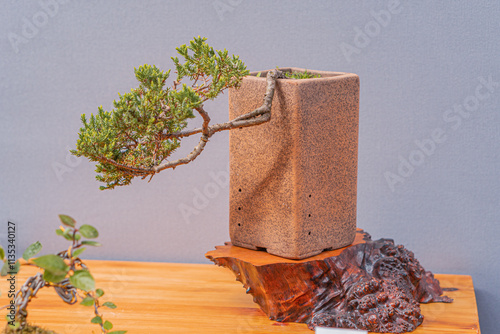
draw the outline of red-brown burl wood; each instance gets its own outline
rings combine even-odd
[[[366,329],[373,332],[400,333],[414,330],[424,320],[418,303],[439,302],[452,302],[450,298],[444,296],[439,284],[431,272],[425,271],[413,254],[402,246],[397,246],[389,239],[372,240],[368,233],[358,229],[354,243],[345,248],[324,252],[316,256],[302,260],[291,260],[275,256],[265,252],[246,249],[226,244],[205,255],[216,264],[230,269],[253,297],[255,301],[271,320],[283,322],[298,322],[307,323],[312,330],[316,326]]]

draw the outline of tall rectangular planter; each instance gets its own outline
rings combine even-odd
[[[335,249],[349,245],[354,241],[356,230],[356,203],[359,91],[359,78],[356,74],[334,72],[308,71],[314,74],[320,74],[322,78],[302,79],[278,79],[273,101],[270,121],[264,124],[230,131],[230,237],[234,245],[254,249],[263,249],[272,254],[287,258],[300,259],[321,253],[324,249]],[[231,119],[255,109],[262,104],[266,86],[266,71],[259,77],[252,75],[245,77],[239,89],[231,89],[229,93],[229,113]],[[281,70],[305,71],[295,67]]]

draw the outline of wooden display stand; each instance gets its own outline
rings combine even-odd
[[[118,309],[104,311],[104,318],[114,323],[114,330],[128,330],[127,334],[164,334],[168,333],[219,334],[223,333],[246,334],[296,333],[307,334],[315,333],[300,323],[281,323],[270,320],[266,316],[252,300],[251,296],[244,293],[240,283],[234,280],[234,275],[228,270],[216,267],[212,264],[195,264],[100,261],[88,260],[87,263],[99,287],[107,292],[103,298],[117,303]],[[454,289],[445,293],[455,301],[450,304],[434,303],[421,305],[424,321],[412,334],[440,334],[444,333],[463,334],[480,334],[473,284],[470,276],[452,275],[436,275],[442,287]],[[66,305],[52,289],[42,289],[29,306],[29,321],[62,334],[86,334],[99,332],[97,326],[89,322],[93,315],[92,309],[78,304]],[[8,283],[3,277],[0,281],[0,306],[8,303]],[[17,279],[18,287],[30,276],[35,273],[34,268],[23,268]]]

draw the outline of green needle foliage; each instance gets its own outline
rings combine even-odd
[[[288,79],[304,79],[315,78],[319,78],[322,76],[319,74],[313,74],[311,73],[306,70],[303,72],[295,71],[289,72],[283,71],[284,77]],[[261,77],[262,73],[263,72],[258,72],[255,77]],[[280,70],[279,67],[276,67],[277,70]]]
[[[26,324],[26,317],[19,311],[26,311],[30,300],[34,297],[39,289],[35,288],[43,278],[43,287],[53,287],[63,291],[70,296],[63,300],[70,304],[76,303],[79,295],[82,299],[79,304],[93,307],[94,316],[91,321],[99,326],[102,334],[123,334],[127,331],[110,331],[113,327],[111,322],[104,320],[100,310],[104,308],[115,309],[116,305],[110,301],[102,302],[101,297],[106,293],[101,289],[95,287],[95,280],[86,266],[79,256],[86,248],[83,246],[101,246],[97,241],[83,239],[96,239],[99,234],[95,227],[85,224],[78,227],[74,219],[66,215],[58,215],[62,224],[55,233],[70,242],[69,248],[57,254],[51,254],[35,257],[42,249],[42,244],[38,241],[30,245],[24,252],[22,257],[26,262],[21,264],[16,261],[16,272],[23,266],[34,266],[40,269],[44,276],[34,276],[28,279],[26,285],[30,282],[27,295],[22,300],[15,310],[8,309],[7,325],[3,333],[54,333]],[[0,245],[0,260],[4,262],[1,276],[6,276],[11,268],[5,254],[4,250]],[[14,295],[9,291],[9,298],[13,299]]]
[[[312,74],[306,70],[303,72],[294,71],[292,72],[284,72],[286,78],[295,79],[304,79],[315,78],[319,78],[322,76],[318,74]]]
[[[180,57],[172,57],[177,75],[172,87],[165,87],[171,71],[163,71],[154,66],[146,64],[135,69],[135,76],[140,85],[127,93],[119,96],[112,111],[106,111],[100,106],[96,115],[92,114],[89,118],[82,114],[83,126],[80,130],[76,150],[70,151],[77,156],[84,156],[96,163],[97,180],[107,184],[100,189],[108,189],[129,184],[134,177],[139,176],[145,177],[154,173],[143,171],[160,165],[165,161],[180,147],[181,131],[186,128],[189,119],[195,118],[195,108],[200,108],[206,100],[212,100],[227,88],[239,86],[243,77],[249,74],[239,56],[229,55],[227,50],[215,50],[206,43],[206,38],[196,37],[187,45],[182,45],[176,49]]]

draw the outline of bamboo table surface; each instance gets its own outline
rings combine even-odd
[[[293,323],[277,323],[268,319],[258,307],[229,270],[210,264],[185,264],[106,261],[89,261],[87,263],[96,281],[96,287],[104,289],[107,293],[102,299],[112,301],[119,307],[115,309],[104,309],[104,319],[111,321],[114,325],[113,330],[127,330],[128,334],[171,333],[313,333],[305,324]],[[425,318],[423,324],[413,333],[418,334],[444,333],[465,334],[480,333],[476,303],[472,280],[470,276],[454,275],[434,275],[440,280],[442,288],[456,288],[456,291],[448,291],[444,293],[455,300],[450,304],[422,304],[421,308]],[[97,325],[90,324],[90,320],[93,316],[92,309],[78,304],[66,305],[51,288],[44,288],[30,304],[28,318],[30,322],[55,331],[59,334],[100,333]],[[8,304],[6,277],[1,277],[0,282],[0,305]],[[23,268],[17,279],[18,288],[28,276],[34,274],[34,268]],[[0,317],[4,319],[5,309]]]

